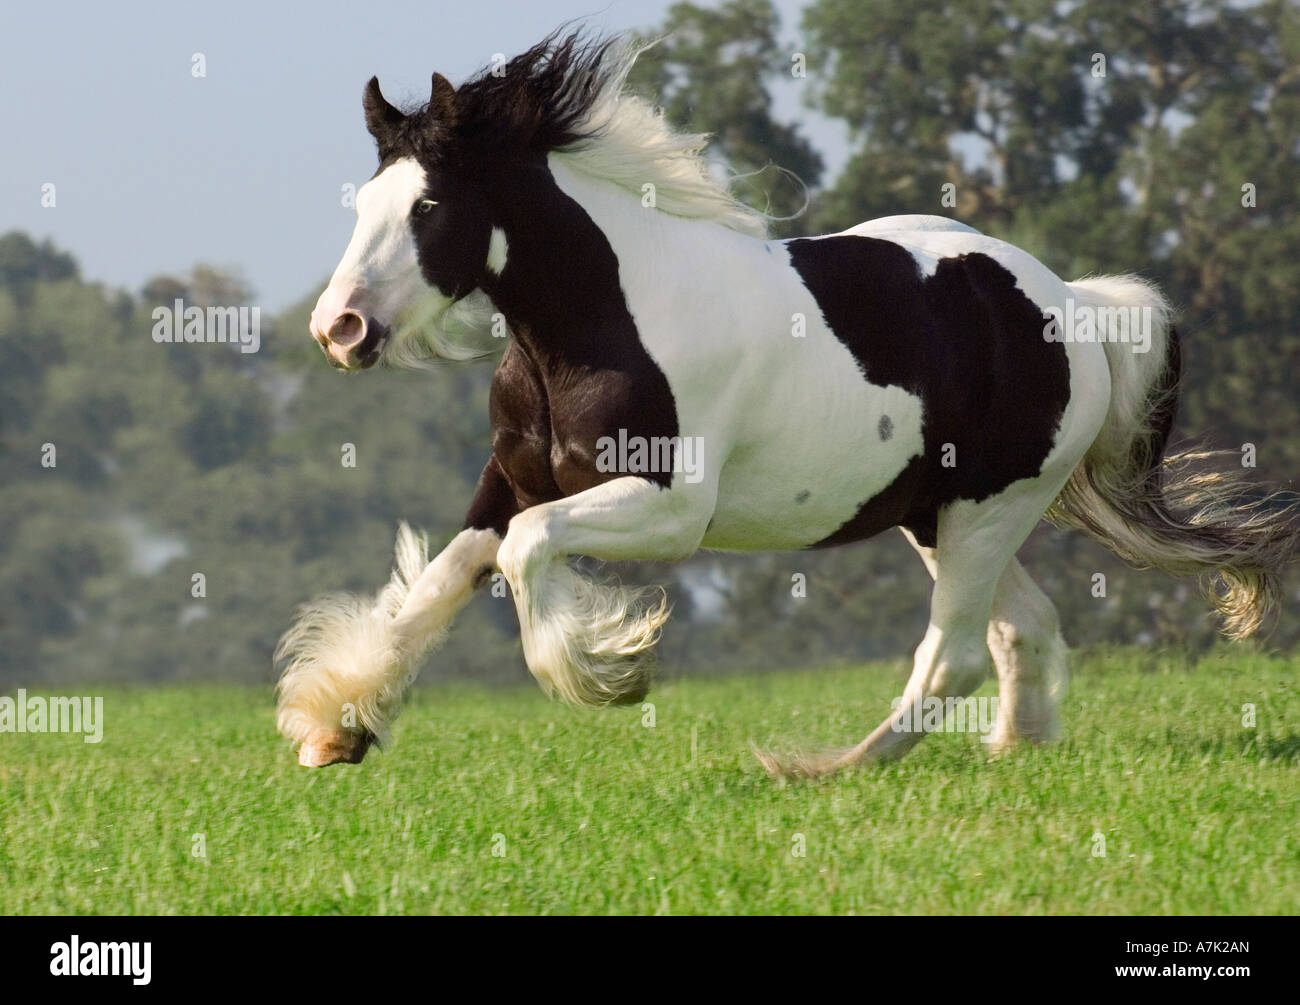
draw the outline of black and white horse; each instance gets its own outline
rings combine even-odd
[[[1277,571],[1296,549],[1290,513],[1248,503],[1225,476],[1190,475],[1164,451],[1176,404],[1180,356],[1166,301],[1152,285],[1128,276],[1064,282],[1024,251],[947,218],[892,216],[818,239],[769,240],[763,215],[735,201],[701,158],[705,137],[676,132],[645,102],[621,92],[633,52],[574,36],[547,41],[458,88],[435,74],[429,105],[406,115],[387,102],[373,78],[364,91],[365,121],[378,146],[379,170],[358,192],[356,232],[311,317],[311,330],[332,365],[345,370],[481,356],[501,350],[493,328],[510,333],[491,388],[492,447],[460,534],[430,562],[421,538],[401,527],[393,580],[373,599],[333,594],[304,607],[281,643],[278,724],[308,766],[359,760],[372,742],[383,741],[422,659],[480,583],[499,568],[513,590],[527,666],[546,691],[578,706],[638,702],[650,687],[650,653],[668,613],[662,597],[587,580],[568,558],[681,560],[702,549],[787,550],[840,545],[899,526],[934,578],[930,618],[900,707],[855,748],[764,761],[770,771],[809,775],[908,750],[923,734],[906,726],[923,699],[966,696],[982,683],[992,656],[1001,694],[993,749],[1053,736],[1067,657],[1055,610],[1014,556],[1040,518],[1086,531],[1132,563],[1203,577],[1232,637],[1250,635],[1277,602]]]

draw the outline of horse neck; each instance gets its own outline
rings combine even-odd
[[[608,340],[611,328],[626,328],[631,321],[622,290],[629,275],[679,291],[705,281],[705,265],[717,256],[721,244],[753,240],[711,223],[682,220],[643,206],[639,194],[570,168],[561,157],[551,156],[546,170],[510,187],[501,216],[508,244],[507,264],[500,278],[485,285],[486,290],[530,348],[542,353],[579,353],[590,340]]]

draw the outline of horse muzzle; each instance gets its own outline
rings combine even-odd
[[[345,370],[366,370],[378,361],[390,335],[388,327],[354,310],[344,310],[325,325],[319,322],[314,312],[310,324],[313,336],[321,347],[332,367]]]

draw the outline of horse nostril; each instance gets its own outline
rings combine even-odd
[[[363,340],[366,333],[366,324],[364,318],[356,312],[348,311],[340,315],[329,328],[328,337],[329,342],[344,348],[350,347]]]

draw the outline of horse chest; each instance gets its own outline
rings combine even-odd
[[[531,352],[512,341],[495,373],[491,391],[491,413],[494,453],[523,507],[573,495],[626,474],[642,475],[667,487],[671,483],[672,465],[628,466],[626,450],[621,454],[608,448],[612,444],[662,441],[676,434],[676,418],[670,398],[665,403],[652,382],[620,370],[552,365],[553,361],[539,362]]]

